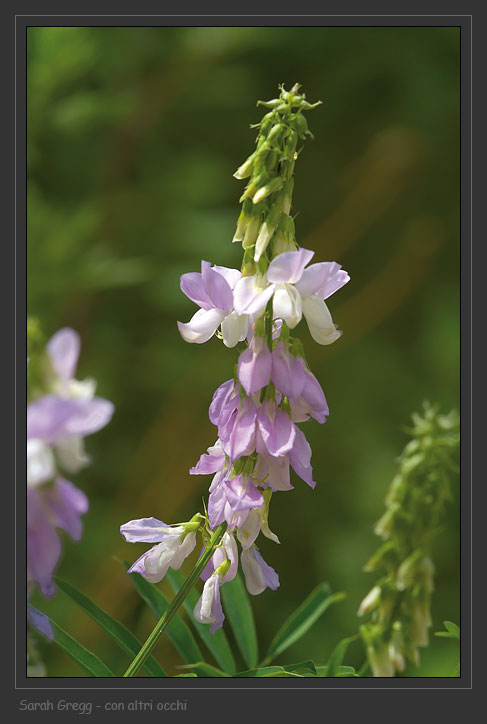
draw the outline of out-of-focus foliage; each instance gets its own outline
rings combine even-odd
[[[330,348],[315,346],[303,324],[299,329],[310,365],[322,384],[332,413],[324,426],[306,423],[318,485],[313,492],[297,478],[292,492],[274,497],[271,524],[282,546],[268,545],[263,556],[280,573],[281,587],[253,599],[259,638],[264,651],[277,627],[321,579],[349,595],[289,651],[294,660],[325,660],[338,641],[356,631],[356,610],[371,581],[361,568],[376,546],[373,531],[405,437],[402,427],[425,398],[436,400],[444,411],[459,405],[459,28],[48,28],[28,29],[28,312],[40,320],[45,336],[68,324],[82,335],[83,351],[79,370],[99,379],[99,393],[117,405],[111,425],[87,443],[95,464],[76,478],[91,500],[81,544],[67,542],[59,574],[144,638],[153,624],[116,559],[136,558],[142,551],[123,542],[117,528],[128,519],[151,515],[170,522],[187,519],[200,505],[210,479],[188,476],[188,469],[217,435],[206,414],[213,390],[232,374],[236,354],[214,339],[204,345],[186,345],[177,333],[176,320],[187,321],[195,309],[179,290],[180,273],[198,270],[201,258],[223,265],[238,265],[242,249],[232,243],[242,185],[231,176],[252,149],[256,132],[248,127],[262,116],[255,100],[275,97],[278,83],[300,83],[310,100],[324,100],[309,121],[316,140],[307,142],[296,164],[294,206],[298,244],[316,251],[315,261],[336,260],[351,274],[351,281],[329,307],[344,336]],[[436,574],[432,621],[459,620],[458,490],[434,549]],[[117,660],[116,647],[110,654],[94,623],[58,596],[42,607],[91,649]],[[418,670],[410,666],[402,675],[449,676],[455,662],[440,639],[433,638]],[[50,646],[41,644],[50,676],[78,676],[80,671]],[[155,653],[169,673],[182,663],[164,639]],[[364,652],[354,643],[347,654],[347,663],[360,667]]]

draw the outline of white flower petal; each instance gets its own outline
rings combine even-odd
[[[246,276],[241,278],[235,286],[234,295],[234,309],[239,314],[257,314],[263,310],[274,291],[274,284],[268,285],[265,280],[256,276]]]
[[[45,443],[39,439],[29,439],[27,442],[27,486],[34,487],[54,477],[55,471],[54,460],[51,448]]]
[[[294,286],[289,283],[284,285],[279,285],[274,293],[273,308],[274,317],[280,318],[292,329],[297,326],[302,316],[302,307],[301,296]]]
[[[221,329],[225,346],[232,348],[240,341],[244,340],[248,334],[249,319],[247,314],[239,315],[234,311],[225,317],[221,324]]]
[[[201,309],[196,312],[188,323],[184,323],[178,322],[178,328],[183,339],[188,342],[200,344],[209,340],[213,335],[225,316],[225,311],[214,309],[207,310]]]
[[[307,321],[310,333],[314,340],[318,343],[323,345],[327,345],[332,343],[341,336],[341,332],[335,327],[331,315],[326,304],[321,298],[316,295],[311,296],[303,298],[302,303],[303,313]]]

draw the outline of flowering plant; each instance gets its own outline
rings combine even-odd
[[[341,336],[326,302],[351,279],[336,261],[313,261],[314,251],[298,246],[292,214],[293,169],[299,154],[298,143],[311,136],[304,113],[320,105],[308,103],[296,84],[289,92],[282,87],[278,98],[262,104],[267,110],[258,127],[256,149],[234,174],[237,179],[247,179],[233,242],[242,244],[243,256],[240,270],[202,261],[200,270],[181,275],[181,291],[199,307],[188,322],[177,322],[183,341],[201,345],[215,337],[238,353],[233,376],[221,384],[212,396],[208,414],[218,436],[189,471],[191,475],[212,475],[207,505],[185,522],[169,524],[153,516],[127,521],[119,529],[126,542],[150,545],[127,570],[137,590],[158,617],[157,624],[142,647],[129,630],[64,581],[55,582],[105,629],[132,658],[123,676],[134,677],[143,667],[151,676],[167,676],[151,652],[165,630],[192,672],[178,676],[361,676],[370,668],[374,676],[391,676],[402,669],[405,656],[417,661],[417,646],[425,645],[432,585],[432,562],[425,544],[446,499],[444,449],[455,445],[456,434],[425,436],[407,450],[421,456],[417,465],[405,455],[403,484],[394,483],[388,510],[377,529],[387,542],[379,557],[388,572],[359,606],[360,616],[374,610],[372,623],[361,626],[360,633],[340,642],[324,666],[311,662],[273,667],[270,662],[307,631],[331,604],[344,598],[342,593],[332,594],[328,584],[319,584],[277,633],[260,664],[249,595],[279,588],[279,575],[260,553],[260,534],[279,545],[279,538],[268,525],[272,494],[292,490],[291,471],[314,490],[315,486],[311,448],[301,425],[312,420],[324,425],[330,413],[323,389],[308,365],[302,341],[293,334],[304,316],[313,341],[327,347]],[[87,462],[81,439],[107,423],[112,411],[111,404],[94,397],[93,384],[74,380],[77,349],[73,335],[65,329],[47,345],[54,374],[48,393],[29,405],[30,480],[42,482],[54,476],[54,455],[67,470],[75,470]],[[76,537],[80,530],[79,515],[87,510],[85,501],[64,481],[56,481],[55,496],[71,505],[69,516],[59,502],[54,523]],[[92,652],[88,658],[71,637],[54,624],[54,639],[94,676],[115,675]],[[359,672],[341,664],[349,643],[362,637],[368,659]],[[433,462],[442,477],[433,518],[416,515],[431,494],[430,475]],[[207,646],[220,668],[206,662],[178,610],[184,604],[193,627]],[[238,672],[223,629],[227,614],[247,670]],[[179,571],[200,540],[202,546],[198,559],[186,579]],[[409,517],[408,506],[413,505],[414,526],[405,544],[401,515]],[[34,579],[45,593],[50,593],[53,563],[48,563],[45,576]],[[156,585],[167,577],[176,594],[170,604]],[[428,412],[425,419],[445,432],[449,425]],[[417,483],[411,504],[409,471],[416,465]],[[199,577],[203,582],[201,595],[192,590]]]

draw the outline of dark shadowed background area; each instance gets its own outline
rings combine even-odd
[[[151,612],[141,604],[118,560],[135,560],[146,548],[124,543],[118,526],[133,518],[154,516],[170,523],[186,520],[201,508],[211,477],[190,476],[187,471],[217,436],[208,418],[208,406],[215,388],[232,375],[236,354],[214,339],[203,345],[188,345],[180,338],[175,321],[187,321],[197,308],[179,290],[180,274],[199,270],[201,259],[239,268],[241,245],[231,244],[244,183],[231,176],[253,149],[256,131],[248,127],[263,116],[255,101],[276,97],[278,84],[301,83],[309,101],[323,100],[323,105],[307,114],[315,140],[307,140],[296,165],[294,204],[298,244],[316,251],[315,261],[336,260],[351,274],[351,281],[328,304],[344,336],[329,348],[314,344],[303,321],[298,329],[310,364],[324,388],[331,414],[325,426],[311,421],[304,428],[313,449],[316,491],[296,477],[294,491],[273,495],[270,522],[282,545],[263,540],[262,555],[280,574],[281,587],[253,599],[262,653],[279,626],[309,592],[323,579],[349,595],[276,663],[312,659],[322,664],[340,638],[357,632],[356,608],[375,580],[361,569],[380,541],[372,532],[406,438],[404,427],[425,398],[439,403],[444,413],[459,405],[459,28],[48,28],[28,29],[28,312],[38,318],[47,337],[63,325],[75,328],[83,339],[78,377],[95,376],[99,394],[113,401],[117,410],[110,425],[86,441],[94,465],[72,478],[91,498],[81,543],[66,540],[59,574],[144,638],[154,624]],[[432,631],[440,630],[444,619],[459,622],[459,534],[458,493],[456,489],[434,549],[436,573]],[[60,593],[49,603],[36,596],[34,602],[121,674],[128,663],[97,626]],[[419,670],[407,668],[406,676],[450,676],[458,656],[453,642],[432,636]],[[81,676],[84,672],[52,645],[41,644],[49,676]],[[155,653],[170,674],[183,662],[163,637]],[[360,666],[364,658],[361,643],[353,643],[344,663]]]

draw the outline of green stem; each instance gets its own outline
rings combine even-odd
[[[365,675],[370,669],[369,663],[368,660],[366,660],[361,667],[357,673],[361,677],[365,676]]]
[[[203,555],[199,558],[190,574],[163,615],[158,622],[153,630],[122,677],[134,677],[145,662],[155,646],[160,637],[193,587],[214,551],[220,542],[226,530],[227,526],[226,521],[216,528]]]

